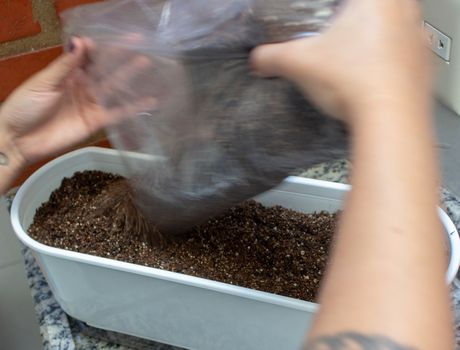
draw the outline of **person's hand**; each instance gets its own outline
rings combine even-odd
[[[418,2],[411,0],[348,0],[330,28],[317,37],[297,40],[285,43],[261,46],[254,50],[251,56],[253,69],[262,77],[283,77],[293,81],[304,91],[309,98],[327,113],[350,122],[362,114],[361,109],[388,103],[405,103],[404,100],[417,101],[424,99],[429,100],[430,73],[428,55],[423,45],[420,14]]]
[[[424,47],[419,2],[415,0],[348,0],[330,28],[317,37],[259,47],[252,54],[252,67],[262,77],[283,77],[295,82],[313,102],[329,114],[346,121],[350,124],[353,171],[350,178],[352,189],[345,201],[325,278],[322,283],[319,299],[321,308],[313,323],[305,349],[328,348],[327,344],[344,344],[342,348],[367,348],[432,349],[451,349],[454,340],[449,295],[445,280],[446,263],[444,238],[437,211],[439,176],[431,116],[431,77],[428,57],[429,51]],[[420,261],[430,261],[422,266]]]
[[[139,111],[150,108],[155,104],[155,98],[144,98],[124,107],[117,106],[112,109],[104,108],[97,103],[93,95],[88,88],[89,84],[85,84],[88,54],[91,49],[92,44],[89,40],[75,37],[72,41],[72,51],[64,54],[42,71],[38,73],[23,84],[10,96],[0,109],[0,133],[10,163],[18,167],[56,153],[85,139],[105,126],[118,121]],[[110,88],[116,90],[119,84],[149,67],[150,63],[146,57],[139,56],[132,60],[124,63],[109,76],[105,77],[99,81],[97,89],[104,89],[110,97]]]

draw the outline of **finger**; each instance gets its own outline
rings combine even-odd
[[[117,37],[112,43],[97,43],[94,41],[88,41],[88,56],[92,64],[88,66],[88,71],[96,81],[103,81],[112,76],[113,73],[117,71],[120,66],[123,65],[130,60],[136,55],[133,48],[141,47],[145,47],[145,38],[139,34],[135,33],[128,33]]]
[[[317,38],[305,38],[279,44],[262,45],[253,50],[251,54],[250,61],[251,66],[255,74],[261,77],[282,77],[293,80],[297,79],[300,72],[309,65],[308,61],[314,56],[315,50],[312,44],[316,43]]]
[[[115,125],[130,119],[132,119],[142,113],[142,114],[154,111],[158,105],[158,100],[152,97],[147,97],[136,101],[125,106],[117,107],[106,110],[104,113],[100,113],[96,116],[91,116],[91,120],[87,120],[88,129],[91,133],[99,131],[101,129]]]
[[[106,121],[106,125],[112,125],[117,124],[123,121],[134,118],[141,113],[146,115],[153,111],[157,108],[158,104],[158,99],[151,97],[147,97],[138,100],[132,103],[125,106],[114,108],[108,111],[109,120]]]
[[[119,92],[125,92],[129,93],[132,89],[132,86],[135,85],[135,78],[148,73],[148,72],[153,66],[152,62],[145,56],[137,56],[131,60],[127,63],[121,66],[109,77],[105,80],[100,82],[99,86],[97,88],[99,92],[102,96],[106,96],[116,91]]]
[[[63,83],[69,75],[73,73],[77,67],[78,67],[84,62],[85,52],[86,49],[83,40],[78,38],[73,38],[71,45],[72,51],[63,54],[53,62],[44,70],[38,74],[35,81],[39,81],[40,83],[45,85],[49,88],[61,88]]]
[[[255,48],[252,52],[250,58],[250,62],[253,72],[257,75],[261,77],[276,77],[284,75],[284,64],[282,61],[282,51],[286,48],[286,44],[271,44],[267,45],[263,45]]]

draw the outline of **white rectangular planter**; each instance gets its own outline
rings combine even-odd
[[[197,350],[262,350],[299,349],[314,315],[318,308],[317,304],[213,281],[64,250],[43,245],[28,236],[26,230],[33,220],[36,209],[49,198],[50,193],[60,186],[62,178],[72,176],[76,171],[99,170],[124,175],[123,163],[117,151],[98,148],[87,148],[65,155],[47,164],[30,177],[21,188],[14,201],[11,214],[13,226],[19,239],[32,250],[58,302],[68,314],[93,326]],[[304,212],[311,212],[324,210],[332,212],[339,210],[349,186],[321,181],[290,177],[282,185],[255,198],[265,205],[278,205]],[[460,258],[458,233],[453,224],[444,212],[439,210],[450,245],[451,259],[447,278],[450,282],[457,272]]]

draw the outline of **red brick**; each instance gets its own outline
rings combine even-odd
[[[62,53],[62,47],[54,47],[50,48],[4,59],[0,61],[0,102],[4,100],[13,90],[29,77],[36,72],[47,66],[50,62]]]
[[[56,10],[58,14],[67,9],[73,7],[80,5],[98,2],[104,1],[102,0],[54,0]]]
[[[41,25],[33,18],[32,0],[0,0],[0,12],[1,16],[0,25],[0,42],[12,41],[21,38],[35,35],[41,32]]]

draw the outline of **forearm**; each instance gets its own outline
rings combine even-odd
[[[444,278],[447,260],[441,227],[436,214],[438,178],[437,165],[430,119],[426,114],[429,108],[423,105],[396,103],[391,107],[370,108],[359,112],[365,114],[353,129],[353,140],[354,167],[352,177],[353,190],[347,200],[340,224],[332,260],[320,298],[321,310],[310,336],[315,337],[349,331],[361,333],[382,335],[417,349],[448,349],[452,347],[452,332],[448,293]]]

